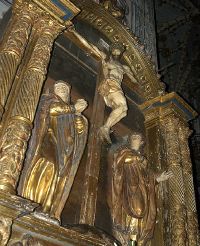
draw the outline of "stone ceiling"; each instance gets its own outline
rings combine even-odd
[[[200,41],[200,17],[199,13],[200,5],[200,0],[155,0],[155,6],[157,30],[157,35],[158,55],[160,67],[160,72],[163,76],[163,80],[168,86],[169,91],[175,91],[179,93],[198,111],[200,111],[200,71],[199,67],[200,61],[200,51],[199,47]]]

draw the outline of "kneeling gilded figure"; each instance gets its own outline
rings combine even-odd
[[[125,246],[132,242],[132,246],[136,241],[138,246],[145,246],[152,237],[156,221],[156,184],[166,180],[172,176],[172,172],[164,172],[161,174],[156,174],[147,169],[147,159],[143,156],[141,151],[144,142],[141,133],[135,133],[130,136],[128,140],[128,144],[122,146],[112,151],[111,151],[109,164],[108,197],[108,203],[112,219],[113,233],[116,238]]]
[[[42,212],[50,214],[49,216],[60,220],[60,216],[70,192],[85,146],[87,138],[88,123],[86,118],[81,114],[87,106],[87,102],[83,99],[78,99],[74,105],[70,105],[70,87],[65,81],[57,81],[54,86],[54,93],[50,93],[42,95],[37,112],[31,139],[26,157],[23,173],[19,187],[19,191],[22,196],[40,204],[42,208]]]

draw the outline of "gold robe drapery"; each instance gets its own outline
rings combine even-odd
[[[109,165],[108,186],[108,203],[111,214],[113,226],[113,231],[118,240],[121,241],[122,245],[128,245],[129,239],[137,239],[138,245],[142,246],[146,245],[147,241],[152,238],[155,224],[156,216],[155,186],[156,182],[155,176],[146,169],[146,159],[138,153],[126,147],[114,153],[113,157],[110,161]]]
[[[74,111],[74,107],[66,103],[60,98],[54,94],[49,94],[47,95],[43,95],[36,116],[35,123],[25,162],[23,173],[19,187],[19,192],[22,196],[42,205],[42,211],[59,220],[60,220],[60,216],[70,192],[85,146],[87,138],[88,123],[85,117],[81,115],[76,115]]]

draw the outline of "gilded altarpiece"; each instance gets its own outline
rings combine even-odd
[[[154,236],[148,245],[171,246],[176,245],[191,246],[198,245],[198,227],[193,183],[192,168],[188,145],[188,138],[191,132],[188,127],[187,122],[195,117],[196,113],[175,93],[167,94],[158,74],[154,71],[152,63],[144,52],[142,44],[113,16],[102,6],[89,0],[85,1],[46,1],[26,0],[14,2],[12,16],[1,44],[0,57],[1,124],[0,153],[0,224],[1,245],[120,245],[113,237],[110,214],[106,199],[107,161],[108,153],[111,145],[101,142],[98,136],[98,130],[110,112],[105,106],[103,100],[99,95],[97,88],[102,79],[101,64],[99,58],[93,55],[71,36],[67,30],[73,24],[78,32],[97,47],[101,44],[102,40],[109,45],[115,42],[123,43],[126,49],[121,61],[131,68],[140,85],[132,84],[128,78],[124,78],[122,86],[128,102],[128,116],[115,126],[111,135],[112,142],[116,144],[133,131],[140,131],[146,138],[146,154],[150,168],[156,172],[168,170],[173,172],[173,178],[158,187],[157,198],[157,220]],[[85,98],[89,105],[84,114],[89,122],[89,135],[86,147],[69,196],[62,213],[60,226],[58,221],[40,213],[39,204],[19,196],[19,181],[26,173],[23,169],[23,164],[32,130],[36,110],[42,94],[52,90],[54,84],[58,79],[68,82],[71,86],[71,102],[74,103],[79,98]]]

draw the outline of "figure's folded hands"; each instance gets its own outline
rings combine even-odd
[[[83,99],[78,99],[75,104],[74,106],[75,108],[76,113],[78,113],[78,114],[82,112],[86,109],[88,105],[87,101],[86,101]]]

